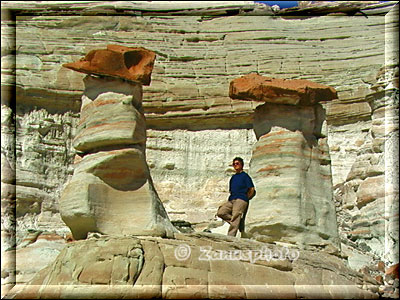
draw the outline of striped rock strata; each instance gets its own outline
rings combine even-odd
[[[142,112],[137,109],[141,107],[142,91],[141,85],[128,83],[117,79],[96,78],[88,75],[84,80],[86,86],[82,100],[81,114],[77,129],[78,131],[73,141],[73,146],[77,151],[84,152],[89,152],[94,149],[115,145],[127,145],[138,144],[144,146],[146,139],[146,131],[145,118]]]
[[[348,268],[341,258],[326,253],[282,247],[247,239],[240,239],[217,234],[199,233],[195,234],[176,234],[173,239],[150,237],[129,237],[91,236],[87,239],[70,243],[62,250],[56,260],[38,273],[27,285],[16,285],[6,297],[14,299],[39,298],[61,299],[66,298],[76,298],[95,299],[102,298],[125,299],[147,299],[152,298],[175,299],[218,299],[222,298],[259,299],[279,298],[290,299],[307,299],[311,298],[332,299],[348,298],[363,299],[378,298],[376,280]]]
[[[1,176],[1,218],[2,222],[1,229],[1,249],[7,249],[15,245],[15,227],[16,219],[15,215],[16,205],[16,195],[15,152],[14,148],[15,142],[15,125],[12,114],[12,110],[8,107],[2,105],[1,108]]]
[[[372,255],[384,258],[388,261],[396,262],[398,258],[398,247],[397,237],[399,233],[399,217],[397,212],[399,208],[398,191],[398,176],[393,176],[393,172],[398,172],[398,158],[392,154],[398,153],[398,90],[389,88],[384,93],[380,92],[369,95],[372,113],[371,127],[367,134],[362,149],[356,153],[357,158],[351,167],[344,182],[339,184],[335,185],[334,196],[335,201],[340,204],[337,214],[340,234],[348,239],[344,248],[351,247],[352,242]],[[349,262],[351,266],[359,265],[360,258],[349,251]],[[388,164],[392,167],[392,171],[387,169]]]
[[[125,52],[94,50],[87,55],[84,60],[77,63],[63,65],[79,72],[99,74],[111,74],[104,77],[95,77],[89,75],[84,79],[85,89],[82,98],[81,114],[73,144],[77,152],[74,164],[74,174],[62,193],[60,200],[60,212],[63,220],[71,230],[75,239],[86,238],[88,232],[100,232],[105,234],[118,235],[134,234],[138,235],[169,236],[175,231],[154,188],[145,156],[146,124],[142,109],[142,86],[140,80],[145,84],[149,84],[151,71],[147,67],[153,64],[155,55],[139,55],[130,69],[134,69],[136,74],[147,74],[147,77],[136,76],[134,82],[130,73],[117,72],[130,48],[124,47]],[[154,57],[150,62],[148,57]],[[149,50],[142,50],[149,54]],[[88,57],[92,59],[87,63]]]
[[[296,244],[303,246],[316,246],[325,247],[329,245],[336,249],[340,248],[337,228],[335,208],[332,198],[332,183],[329,150],[324,129],[325,112],[322,105],[318,103],[322,100],[328,101],[336,98],[336,91],[331,87],[304,80],[278,80],[254,74],[250,74],[232,81],[230,87],[230,96],[244,100],[255,99],[267,102],[256,108],[253,127],[258,141],[254,144],[249,173],[253,178],[257,191],[257,195],[250,203],[247,221],[247,233],[259,240],[270,241],[278,241]]]
[[[230,16],[210,18],[195,16],[137,15],[138,3],[114,2],[99,15],[89,6],[104,7],[97,2],[79,5],[19,2],[11,1],[9,7],[37,17],[20,17],[17,22],[2,18],[2,101],[6,99],[4,91],[16,91],[16,110],[11,112],[15,124],[10,135],[3,125],[3,104],[2,109],[2,150],[17,176],[17,242],[31,228],[51,231],[55,230],[60,234],[69,231],[59,216],[58,201],[62,186],[72,174],[72,162],[75,154],[71,144],[79,117],[85,74],[62,68],[60,64],[77,60],[93,49],[104,48],[110,41],[121,42],[126,46],[144,45],[158,54],[152,75],[151,86],[144,87],[143,107],[147,121],[147,134],[146,155],[156,189],[171,218],[197,222],[207,222],[212,219],[219,202],[226,201],[228,183],[231,172],[227,165],[235,155],[244,157],[247,166],[251,156],[251,149],[256,139],[252,129],[253,102],[230,99],[227,94],[230,80],[247,73],[253,72],[272,77],[293,79],[302,78],[333,86],[338,92],[339,99],[327,103],[327,118],[333,181],[337,196],[337,209],[352,213],[338,221],[342,241],[351,246],[357,243],[361,252],[368,255],[372,252],[381,253],[384,247],[367,233],[347,234],[354,219],[360,226],[374,229],[377,212],[383,223],[386,218],[384,210],[377,205],[374,214],[369,208],[373,201],[358,209],[358,205],[342,207],[343,203],[356,202],[355,186],[345,190],[346,195],[342,195],[342,185],[356,160],[365,150],[372,131],[371,109],[365,96],[375,90],[376,83],[397,69],[397,89],[398,85],[398,7],[386,16],[349,16],[293,18],[258,16]],[[352,266],[358,271],[364,262],[355,254]],[[3,220],[10,220],[2,230],[12,223],[12,209],[2,209],[2,214],[10,212]],[[15,185],[2,182],[7,188],[14,189],[14,196],[9,203],[15,205]],[[384,163],[389,169],[398,164],[397,153],[393,163]],[[2,238],[2,250],[12,243]],[[398,222],[398,214],[388,212]],[[144,4],[160,7],[154,1]],[[196,128],[205,130],[190,131],[183,128]],[[385,175],[385,181],[391,177],[391,171]],[[394,63],[388,62],[387,57],[393,57]],[[389,265],[398,261],[398,255]],[[366,242],[371,249],[363,247]],[[237,140],[246,141],[238,145]],[[49,13],[53,9],[56,15]]]

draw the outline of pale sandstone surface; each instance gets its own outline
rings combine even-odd
[[[106,100],[116,96],[126,101],[131,101],[134,107],[136,107],[139,109],[142,107],[143,87],[141,84],[134,84],[131,82],[127,82],[118,78],[93,76],[85,76],[83,79],[84,85],[85,87],[83,92],[81,109],[87,104],[96,99],[101,95],[100,99]],[[118,94],[120,95],[114,95],[114,93]]]
[[[6,251],[2,254],[1,265],[2,269],[1,273],[2,297],[7,294],[7,291],[15,285],[23,285],[30,281],[39,271],[53,262],[64,247],[66,243],[65,239],[63,237],[53,233],[37,231],[31,230],[29,233],[18,246],[17,249],[13,248],[6,249]]]
[[[146,102],[159,101],[164,104],[167,94],[163,97],[158,97],[159,92],[166,92],[178,100],[192,99],[205,100],[206,96],[223,96],[228,100],[226,92],[232,79],[252,71],[278,78],[295,79],[301,75],[301,79],[308,79],[333,86],[340,92],[355,91],[360,88],[369,89],[374,80],[376,69],[383,66],[382,42],[384,41],[384,17],[357,18],[339,17],[326,17],[301,20],[285,20],[268,17],[253,17],[237,16],[200,21],[201,17],[135,17],[133,22],[129,22],[133,17],[88,17],[36,17],[30,20],[22,18],[17,21],[17,44],[19,51],[17,58],[17,80],[27,88],[31,87],[60,90],[65,89],[74,91],[82,89],[81,74],[58,68],[56,77],[47,77],[53,73],[54,65],[79,58],[91,49],[99,48],[110,41],[109,36],[124,40],[124,44],[142,44],[156,52],[157,58],[152,77],[153,81],[147,92],[154,97],[145,96]],[[38,63],[27,64],[27,59],[34,50]],[[48,35],[55,41],[59,40],[65,45],[61,49],[54,43],[47,45],[50,41]],[[364,83],[356,75],[360,67],[364,69],[363,75]],[[319,59],[317,65],[313,58],[323,54],[326,59]],[[349,78],[340,75],[343,70],[348,70]],[[351,53],[359,48],[363,56]],[[24,70],[32,74],[30,78],[24,77]],[[193,93],[178,93],[182,88]],[[88,46],[88,35],[92,37],[92,44]],[[365,31],[361,28],[369,24],[369,30]],[[34,33],[40,39],[31,39]],[[246,63],[241,61],[240,57],[246,57]],[[35,27],[30,27],[36,22],[41,25]],[[248,48],[253,50],[249,57]],[[72,35],[70,30],[72,25],[74,30]],[[268,44],[268,51],[263,51]],[[349,25],[342,27],[343,22]],[[51,80],[43,81],[44,77]]]
[[[28,282],[42,269],[54,261],[66,244],[65,240],[60,236],[52,234],[40,234],[34,242],[28,244],[28,245],[17,248],[15,256],[16,268],[19,271],[16,276],[16,284],[23,284]]]
[[[227,94],[229,80],[256,71],[269,76],[284,78],[305,78],[335,87],[339,93],[339,99],[327,104],[329,142],[340,235],[344,244],[350,246],[349,254],[355,253],[354,247],[361,249],[360,256],[351,261],[351,266],[357,270],[375,258],[367,253],[382,253],[382,238],[375,239],[360,232],[348,235],[349,227],[365,226],[369,228],[375,224],[376,217],[382,218],[383,202],[371,202],[359,209],[353,204],[357,200],[355,191],[363,179],[344,182],[358,156],[373,144],[391,153],[398,153],[398,137],[394,131],[386,137],[386,142],[371,139],[371,110],[364,95],[372,92],[376,82],[385,89],[398,79],[397,50],[383,49],[384,39],[390,38],[390,33],[396,32],[396,22],[390,20],[384,29],[384,17],[327,17],[303,19],[282,19],[262,17],[262,22],[251,17],[226,17],[193,22],[201,17],[137,17],[131,23],[132,17],[78,16],[42,17],[20,18],[17,26],[19,49],[15,57],[12,29],[7,22],[2,22],[2,83],[10,84],[17,77],[17,111],[15,118],[19,127],[17,137],[9,133],[14,127],[3,127],[3,104],[2,109],[2,155],[5,148],[11,165],[14,149],[18,157],[16,163],[21,187],[28,187],[26,194],[36,195],[32,203],[42,203],[40,213],[28,212],[19,219],[17,233],[19,242],[28,228],[46,228],[63,232],[68,230],[59,217],[57,200],[63,184],[72,173],[71,166],[74,154],[66,136],[59,140],[60,131],[74,133],[79,116],[80,97],[84,88],[82,81],[83,75],[60,68],[60,64],[78,59],[90,50],[103,47],[110,41],[143,45],[157,51],[158,56],[152,78],[152,86],[145,88],[144,106],[148,125],[152,127],[154,138],[168,136],[163,143],[173,150],[163,149],[146,150],[150,166],[156,164],[152,173],[160,199],[177,199],[165,205],[169,214],[171,206],[179,206],[178,213],[183,219],[198,222],[214,215],[212,199],[225,200],[226,187],[229,176],[221,172],[207,170],[197,173],[188,166],[182,168],[182,175],[174,177],[167,161],[174,159],[182,161],[174,151],[183,148],[193,134],[199,146],[191,147],[191,151],[207,147],[207,154],[198,154],[196,158],[200,166],[222,152],[220,138],[233,133],[242,136],[248,129],[223,131],[215,130],[186,131],[180,129],[251,128],[252,119],[249,114],[258,104],[228,99]],[[214,184],[205,192],[190,192],[190,199],[206,198],[211,204],[204,205],[202,211],[208,210],[204,218],[197,209],[189,212],[186,202],[186,181],[183,185],[180,180],[185,177],[196,190],[211,175],[215,175],[221,191],[218,195],[208,192],[216,189]],[[398,211],[398,192],[391,176],[384,176],[390,185],[390,203],[386,203],[387,215],[394,221],[373,229],[379,236],[386,225],[388,245],[396,245],[397,217],[390,212]],[[251,155],[252,143],[248,143],[248,148],[240,147],[220,160],[218,165],[229,164],[236,153]],[[391,247],[387,247],[387,263],[398,261]],[[50,203],[42,201],[44,194],[31,189],[40,184],[39,190],[45,190],[51,199]],[[384,53],[394,67],[382,71]],[[376,174],[383,165],[374,163],[369,174]],[[387,155],[387,165],[396,166],[396,160]],[[350,187],[343,196],[341,185]],[[354,221],[364,218],[363,213],[367,218],[353,226]],[[162,181],[174,178],[163,187]],[[17,57],[17,71],[12,71]],[[342,200],[348,202],[349,206],[342,206]],[[29,207],[31,201],[25,203],[21,207]],[[205,176],[197,182],[198,177],[190,174]],[[393,118],[394,128],[399,119]],[[386,116],[393,108],[387,107]],[[368,249],[363,246],[363,242],[368,242]],[[48,123],[43,119],[54,119]],[[50,134],[44,134],[50,127]],[[162,131],[167,128],[175,130]]]
[[[235,156],[241,156],[245,161],[245,170],[248,170],[251,156],[251,147],[256,140],[253,131],[245,129],[231,130],[214,130],[192,131],[181,130],[167,131],[151,130],[147,131],[147,138],[146,156],[156,189],[169,215],[172,220],[187,220],[192,223],[207,226],[207,222],[215,215],[217,207],[227,200],[229,193],[229,180],[234,171],[230,164]]]
[[[150,128],[213,128],[252,127],[249,115],[256,105],[238,100],[231,100],[227,93],[230,80],[246,73],[257,71],[261,74],[282,78],[295,78],[308,79],[335,87],[341,99],[352,93],[365,94],[374,82],[376,72],[383,64],[382,48],[384,36],[384,21],[382,17],[359,18],[335,17],[312,18],[303,20],[285,20],[266,17],[235,17],[217,18],[199,22],[200,17],[134,17],[135,22],[128,22],[132,17],[70,17],[36,17],[32,19],[21,18],[17,23],[17,43],[22,40],[17,57],[17,79],[24,89],[18,92],[20,103],[45,101],[46,97],[40,97],[40,92],[45,90],[57,97],[57,103],[64,104],[71,94],[79,101],[81,92],[84,88],[81,80],[84,75],[60,67],[60,63],[78,59],[90,50],[103,47],[110,37],[124,40],[124,44],[145,45],[156,52],[157,57],[152,76],[152,85],[144,90],[144,106],[147,123]],[[26,58],[32,57],[36,58],[42,63],[25,65]],[[339,169],[352,164],[348,162],[337,165],[334,160],[334,173],[336,164]],[[315,58],[323,54],[328,59],[320,59],[315,64]],[[361,49],[362,57],[353,54],[356,49]],[[92,34],[91,45],[88,47],[88,34]],[[35,92],[35,97],[22,96]],[[69,32],[72,25],[74,29],[73,37]],[[369,23],[368,31],[361,29]],[[360,133],[356,126],[354,136]],[[12,59],[12,54],[2,60]],[[347,139],[341,139],[340,143],[345,143]],[[57,41],[63,46],[57,48]],[[359,79],[361,69],[363,80]],[[246,57],[246,62],[242,62],[242,57]],[[31,39],[32,35],[40,38]],[[33,27],[35,22],[40,25]],[[115,25],[119,30],[113,30]]]
[[[132,298],[153,297],[173,298],[185,296],[189,298],[214,298],[229,294],[230,296],[239,295],[244,298],[263,297],[284,297],[297,298],[323,295],[328,298],[337,298],[344,295],[356,298],[377,298],[377,294],[371,292],[376,281],[348,268],[341,258],[322,252],[317,253],[295,248],[286,248],[270,243],[262,243],[246,239],[239,239],[217,234],[198,234],[188,235],[178,234],[172,239],[148,237],[123,237],[99,236],[67,244],[54,262],[40,272],[25,286],[17,285],[10,292],[6,298],[18,299],[30,296],[34,298],[45,297],[63,298],[74,297],[94,298],[107,296]],[[220,253],[234,253],[236,250],[236,259],[231,261],[221,259]],[[244,253],[266,253],[266,248],[277,256],[256,257]],[[188,253],[176,251],[184,246],[190,249]],[[243,253],[239,257],[239,248]],[[88,255],[82,256],[82,251]]]
[[[79,98],[79,90],[83,89],[81,81],[82,75],[59,67],[61,63],[80,58],[90,50],[102,47],[110,41],[107,37],[111,36],[125,44],[143,45],[155,51],[157,56],[152,77],[152,85],[145,89],[144,104],[150,126],[161,126],[173,129],[169,122],[184,126],[202,128],[204,124],[182,122],[180,117],[187,115],[194,119],[199,118],[205,122],[210,118],[221,118],[232,126],[237,126],[237,119],[248,124],[246,119],[252,109],[250,103],[245,105],[228,97],[229,82],[236,77],[253,72],[272,77],[291,79],[307,79],[335,87],[342,99],[352,94],[365,94],[373,83],[376,70],[383,65],[382,45],[384,38],[384,19],[379,17],[372,17],[367,19],[353,18],[350,23],[345,17],[327,17],[302,20],[285,20],[268,17],[252,17],[238,16],[212,19],[204,21],[199,17],[134,17],[135,22],[129,22],[132,17],[56,17],[48,20],[44,17],[36,17],[31,20],[20,19],[17,23],[17,40],[24,40],[17,56],[17,81],[24,86],[24,91],[34,87],[38,91],[45,89],[57,94],[60,102],[72,92]],[[29,68],[24,62],[33,50],[41,63]],[[53,41],[59,40],[64,46],[58,47],[53,42],[50,46],[47,36],[51,36]],[[32,35],[44,36],[41,41],[45,47],[37,44],[37,39],[31,40]],[[317,64],[314,58],[322,55],[328,59],[319,59]],[[363,69],[362,81],[356,74]],[[73,37],[69,32],[71,25],[74,29]],[[93,36],[89,47],[88,34]],[[370,24],[367,31],[359,29]],[[362,55],[353,55],[361,49]],[[41,24],[37,27],[31,27],[36,22]],[[349,77],[342,76],[345,71]],[[343,22],[349,25],[343,27]]]
[[[369,96],[372,113],[370,130],[366,131],[365,139],[361,142],[362,148],[354,153],[356,157],[344,181],[335,185],[334,197],[338,207],[338,224],[342,236],[346,236],[348,240],[342,239],[348,245],[356,244],[360,249],[376,256],[395,261],[399,255],[394,236],[398,234],[398,217],[396,213],[398,209],[398,177],[392,175],[398,170],[398,162],[393,161],[393,141],[398,139],[398,113],[398,104],[392,90],[387,90],[386,95],[373,94]],[[388,163],[392,164],[388,170]]]
[[[6,249],[15,246],[15,219],[16,197],[16,176],[15,171],[16,167],[15,162],[15,119],[12,110],[7,106],[2,104],[1,107],[1,249]]]
[[[4,115],[8,110],[2,105],[2,158],[7,160],[12,170],[12,178],[7,179],[3,174],[2,167],[2,216],[16,208],[16,216],[2,219],[3,229],[7,229],[11,226],[18,226],[13,241],[19,243],[25,234],[27,229],[34,229],[39,226],[41,230],[56,231],[60,233],[69,231],[60,218],[57,198],[58,199],[64,183],[72,173],[71,163],[75,154],[71,147],[71,139],[75,130],[77,118],[71,112],[63,114],[52,114],[44,109],[32,111],[23,116],[19,115],[10,118]],[[16,197],[20,200],[16,203],[12,201]],[[13,223],[15,217],[18,223]],[[11,201],[6,204],[7,198]]]
[[[253,129],[258,139],[271,131],[273,127],[280,128],[284,128],[290,131],[300,131],[308,141],[310,143],[318,138],[327,137],[325,116],[326,114],[324,108],[319,104],[312,106],[296,106],[277,104],[266,103],[266,104],[258,106],[255,111],[253,120]]]
[[[250,173],[257,188],[257,194],[251,202],[246,220],[249,233],[255,235],[257,239],[269,241],[280,241],[302,245],[317,245],[323,247],[330,244],[340,248],[339,244],[334,203],[330,191],[332,190],[329,164],[330,160],[329,155],[323,154],[323,139],[319,143],[315,141],[315,145],[309,145],[300,131],[293,132],[283,128],[276,127],[272,129],[270,133],[263,135],[254,146],[250,169]]]

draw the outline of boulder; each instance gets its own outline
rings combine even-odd
[[[377,199],[386,197],[385,196],[385,189],[380,188],[385,185],[385,177],[386,176],[382,175],[380,176],[368,177],[367,179],[362,182],[358,188],[357,192],[357,196],[356,203],[358,208],[360,208],[371,202],[375,201]]]
[[[389,267],[385,270],[385,274],[391,276],[392,278],[396,278],[399,279],[399,263],[395,264]]]

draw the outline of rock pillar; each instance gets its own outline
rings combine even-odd
[[[337,98],[336,92],[333,88],[305,80],[292,80],[276,79],[250,74],[232,81],[230,87],[230,98],[265,102],[256,108],[253,123],[257,141],[253,148],[249,172],[253,179],[257,192],[256,197],[251,200],[246,220],[247,232],[257,239],[268,242],[282,242],[296,244],[300,246],[310,246],[324,247],[329,245],[334,246],[334,251],[340,247],[337,226],[335,208],[332,193],[331,164],[326,134],[324,130],[325,110],[319,102]]]
[[[86,238],[88,232],[98,232],[110,235],[137,235],[172,236],[175,230],[154,188],[145,156],[146,134],[146,123],[142,108],[142,84],[149,85],[155,54],[145,48],[130,48],[109,44],[106,50],[92,50],[80,61],[63,65],[65,67],[88,74],[84,79],[85,89],[83,94],[80,118],[73,144],[77,154],[74,164],[74,174],[62,194],[60,200],[60,211],[62,219],[71,230],[76,239]]]

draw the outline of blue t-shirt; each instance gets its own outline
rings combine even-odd
[[[230,180],[229,187],[230,194],[229,199],[230,200],[237,199],[241,199],[246,201],[250,201],[249,200],[247,196],[247,192],[249,188],[254,187],[254,185],[251,178],[248,174],[243,171],[241,173],[237,173],[232,176]]]

